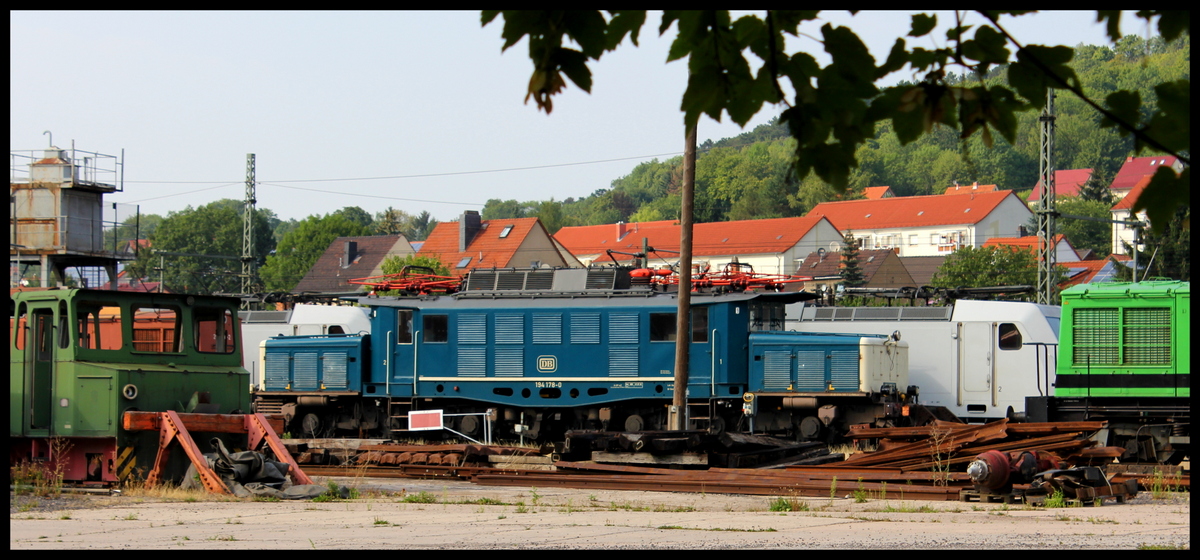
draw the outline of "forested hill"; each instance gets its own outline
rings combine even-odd
[[[1015,141],[1012,145],[999,138],[989,150],[977,135],[963,143],[954,132],[944,127],[902,146],[888,122],[878,127],[875,138],[857,151],[858,169],[852,173],[849,190],[841,194],[812,175],[799,182],[790,171],[794,144],[784,125],[774,120],[735,137],[701,143],[696,166],[695,221],[704,222],[800,216],[822,201],[860,198],[864,187],[889,185],[898,196],[938,194],[954,184],[991,184],[1020,192],[1030,191],[1038,180],[1038,130],[1036,113],[1021,114]],[[679,219],[682,156],[662,161],[654,160],[637,165],[626,175],[611,181],[611,188],[598,190],[581,198],[535,201],[489,200],[483,211],[483,219],[538,216],[552,233],[564,226]],[[1156,37],[1148,42],[1135,35],[1126,36],[1114,46],[1078,45],[1072,65],[1085,91],[1093,99],[1102,102],[1109,93],[1121,88],[1137,91],[1143,100],[1142,113],[1152,114],[1158,104],[1152,84],[1190,78],[1190,36],[1186,34],[1169,44]],[[1102,127],[1100,114],[1070,93],[1060,91],[1056,100],[1056,168],[1061,169],[1093,168],[1101,180],[1110,181],[1127,156],[1135,155],[1132,137],[1122,137],[1113,127]],[[1005,80],[1006,68],[998,67],[984,79],[989,83]],[[967,82],[978,78],[956,77]]]

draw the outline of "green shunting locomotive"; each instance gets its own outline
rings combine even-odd
[[[1108,429],[1099,435],[1104,444],[1126,448],[1122,461],[1176,464],[1188,456],[1190,441],[1190,282],[1154,280],[1135,283],[1098,283],[1073,286],[1062,292],[1062,314],[1056,373],[1052,397],[1030,397],[1029,409],[1032,421],[1108,420]]]
[[[125,411],[240,414],[249,412],[248,373],[243,367],[237,299],[221,297],[67,289],[14,292],[11,297],[10,346],[10,462],[49,465],[66,481],[101,485],[145,477],[157,455],[159,432],[152,430],[128,431],[122,425]],[[174,453],[163,474],[177,481],[189,464],[184,453]],[[204,449],[213,436],[226,437],[230,434],[194,433],[193,438]]]

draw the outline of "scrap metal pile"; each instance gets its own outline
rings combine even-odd
[[[363,445],[343,469],[372,469],[365,476],[455,477],[483,485],[512,486],[551,486],[592,489],[726,493],[774,496],[936,500],[1039,503],[1057,492],[1066,500],[1097,506],[1109,498],[1122,502],[1138,493],[1138,479],[1107,476],[1103,469],[1125,450],[1098,446],[1088,436],[1104,427],[1104,422],[1014,423],[1002,420],[986,424],[964,424],[939,421],[920,428],[857,428],[849,434],[861,446],[873,447],[874,451],[850,454],[832,453],[824,443],[799,443],[760,436],[732,434],[706,435],[702,432],[572,433],[565,446],[545,450],[475,445],[406,446],[393,444]],[[336,475],[313,467],[305,467],[310,473]],[[696,453],[697,446],[709,446],[705,453]]]

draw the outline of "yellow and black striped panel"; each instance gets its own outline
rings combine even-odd
[[[131,446],[124,446],[119,448],[117,457],[116,468],[116,473],[118,480],[124,483],[136,478],[140,478],[143,474],[138,471],[137,466],[137,457],[136,448]]]

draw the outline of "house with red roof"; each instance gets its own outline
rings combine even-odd
[[[1092,167],[1083,169],[1063,170],[1056,170],[1054,177],[1055,193],[1056,197],[1067,196],[1078,196],[1080,188],[1090,179],[1093,172]],[[1028,204],[1032,207],[1042,200],[1043,188],[1040,178],[1027,200]]]
[[[1030,251],[1036,254],[1038,249],[1038,239],[1036,235],[1016,237],[994,237],[983,243],[982,247],[1001,246],[1012,246]],[[1055,259],[1056,263],[1076,262],[1081,260],[1078,253],[1063,234],[1057,234],[1054,239],[1055,243]]]
[[[465,211],[458,222],[439,222],[424,242],[417,254],[424,256],[435,256],[455,274],[461,274],[477,268],[538,267],[580,267],[580,262],[554,240],[538,218],[526,218],[483,220],[477,211]]]
[[[1166,166],[1171,168],[1177,173],[1181,173],[1184,165],[1174,156],[1160,156],[1136,157],[1128,157],[1114,178],[1110,186],[1110,193],[1119,198],[1124,198],[1129,194],[1144,176],[1154,174],[1159,167]]]
[[[885,249],[876,250],[860,250],[857,257],[859,269],[861,269],[864,283],[862,287],[873,288],[897,288],[917,285],[899,257],[893,250]],[[811,276],[815,279],[804,283],[802,289],[809,291],[818,291],[835,289],[841,282],[840,274],[842,267],[840,252],[825,252],[812,252],[800,263],[795,273],[802,276]]]
[[[1115,279],[1117,270],[1115,265],[1116,261],[1128,261],[1127,257],[1113,255],[1103,259],[1087,260],[1065,263],[1061,263],[1063,267],[1067,269],[1067,280],[1057,285],[1060,290],[1079,284],[1111,281]]]
[[[866,187],[864,190],[864,197],[868,199],[873,199],[890,198],[896,196],[889,186],[878,186],[876,187]]]
[[[997,189],[997,185],[979,185],[977,181],[970,185],[959,185],[956,181],[953,186],[947,188],[943,194],[966,194],[986,192],[995,192]]]
[[[979,247],[990,238],[1011,236],[1030,220],[1032,212],[1012,190],[961,194],[899,197],[875,200],[859,200],[821,203],[808,212],[807,217],[825,217],[843,234],[850,232],[858,239],[862,249],[894,249],[900,257],[946,255],[964,246]]]
[[[770,274],[792,274],[798,264],[810,253],[820,249],[835,253],[841,250],[842,236],[830,221],[819,217],[792,217],[694,224],[692,238],[693,265],[717,271],[735,259],[742,264],[750,264],[755,272]],[[643,252],[643,247],[648,247],[649,267],[677,264],[681,238],[681,228],[678,222],[668,220],[652,222],[590,226],[564,227],[555,234],[555,239],[585,264],[610,262],[631,263],[635,254]]]
[[[337,237],[293,289],[291,293],[343,294],[367,290],[365,286],[350,283],[351,280],[384,274],[381,267],[384,260],[393,255],[405,256],[414,252],[405,236],[401,234],[391,235]]]
[[[1152,178],[1152,175],[1143,175],[1122,199],[1116,202],[1110,210],[1112,220],[1117,221],[1135,220],[1148,224],[1148,218],[1144,211],[1133,215],[1132,208]],[[1111,231],[1112,247],[1112,254],[1121,255],[1127,254],[1126,245],[1132,245],[1135,238],[1135,227],[1131,224],[1113,222]]]

